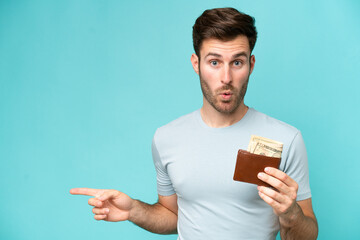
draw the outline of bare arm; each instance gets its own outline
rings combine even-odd
[[[258,187],[260,197],[273,208],[275,214],[279,215],[280,229],[280,234],[282,239],[297,239],[295,240],[307,239],[311,240],[317,238],[318,232],[318,227],[315,215],[314,215],[311,202],[311,198],[301,201],[296,202],[298,187],[297,183],[285,173],[277,169],[269,167],[265,169],[265,173],[260,173],[258,178],[274,187],[274,189],[266,187]]]
[[[131,198],[127,195],[116,190],[108,190],[84,188],[77,188],[69,190],[71,194],[80,195],[86,195],[95,197],[88,200],[89,205],[94,206],[93,211],[95,219],[115,222],[118,221],[124,221],[128,220],[145,229],[154,233],[163,234],[167,234],[176,233],[177,223],[177,198],[176,194],[164,197],[159,195],[159,199],[157,203],[151,205]]]
[[[311,197],[309,199],[298,201],[295,205],[293,213],[286,218],[280,219],[281,224],[280,235],[282,239],[316,239],[318,234],[318,226],[317,221],[312,208]]]
[[[151,232],[161,234],[173,234],[177,233],[177,198],[176,194],[169,196],[159,196],[158,202],[153,205],[147,204],[138,200],[134,200],[133,208],[128,219],[135,224]]]

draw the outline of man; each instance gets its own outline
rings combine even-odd
[[[318,230],[315,216],[313,212],[309,185],[306,153],[301,134],[297,129],[246,106],[244,100],[249,78],[254,68],[255,58],[251,53],[255,45],[257,34],[253,18],[232,8],[206,10],[197,20],[193,28],[193,38],[195,53],[191,57],[193,68],[199,76],[203,97],[203,105],[201,109],[180,118],[158,129],[155,134],[152,146],[153,158],[157,172],[157,179],[159,199],[157,203],[151,205],[132,199],[124,193],[114,190],[103,190],[83,188],[70,190],[72,194],[81,194],[93,196],[89,201],[97,220],[116,221],[128,220],[149,231],[162,234],[179,233],[179,239],[275,239],[279,229],[282,239],[316,239]],[[262,187],[233,180],[237,149],[246,149],[252,134],[276,140],[283,143],[282,159],[279,169],[266,167],[257,177],[270,185],[274,188]]]

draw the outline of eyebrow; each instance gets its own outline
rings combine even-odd
[[[249,56],[245,53],[247,52],[242,52],[235,54],[231,57],[236,58],[243,56],[247,58]]]
[[[244,52],[240,52],[233,55],[232,56],[233,60],[235,58],[241,57],[242,56],[247,57],[249,56],[245,53],[247,52],[242,51]],[[210,52],[204,57],[206,58],[210,56],[219,57],[217,58],[221,58],[223,57],[219,54],[211,52]]]

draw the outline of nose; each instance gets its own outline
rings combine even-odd
[[[226,65],[225,65],[223,69],[223,72],[221,82],[224,84],[230,84],[232,81],[232,76],[230,66]]]

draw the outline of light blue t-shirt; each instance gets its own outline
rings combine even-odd
[[[252,134],[275,140],[284,143],[282,157],[279,169],[283,171],[296,181],[299,185],[297,201],[306,199],[311,197],[309,184],[307,154],[301,133],[296,128],[257,111],[250,107],[245,116],[238,122],[230,126],[222,128],[212,128],[204,123],[198,110],[181,117],[158,129],[154,135],[152,147],[153,158],[157,173],[157,186],[159,195],[168,196],[176,193],[178,197],[178,239],[184,240],[211,239],[217,240],[252,239],[275,239],[280,227],[278,219],[270,206],[259,197],[256,185],[242,182],[234,181],[233,177],[238,149],[247,149]]]

